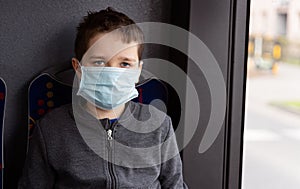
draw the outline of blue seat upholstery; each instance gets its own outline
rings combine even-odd
[[[62,105],[67,104],[72,102],[72,86],[62,83],[54,78],[51,74],[47,73],[43,73],[37,77],[31,82],[28,93],[29,99],[29,137],[32,135],[33,129],[35,125],[35,121],[41,118],[45,114],[49,111]]]

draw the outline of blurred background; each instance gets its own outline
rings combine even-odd
[[[300,0],[251,0],[248,52],[248,69],[245,123],[244,146],[243,173],[243,189],[298,189],[300,185],[300,91],[299,83],[300,81]]]

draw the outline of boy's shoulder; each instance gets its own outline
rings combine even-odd
[[[42,120],[57,120],[72,116],[72,104],[65,104],[67,105],[63,105],[59,107],[53,109],[45,114],[41,119]]]
[[[38,120],[38,124],[41,129],[44,130],[51,130],[54,128],[61,128],[61,126],[66,125],[72,123],[74,119],[73,117],[72,104],[67,104],[56,108],[46,113],[42,118]]]
[[[170,131],[174,128],[173,127],[171,119],[162,109],[158,109],[161,108],[153,105],[154,104],[145,104],[134,102],[130,102],[130,105],[134,108],[130,108],[133,109],[131,118],[136,118],[134,119],[128,119],[133,121],[124,122],[128,124],[126,127],[128,127],[135,131],[136,133],[140,133],[145,134],[151,137],[155,136],[159,136],[161,139],[165,139]]]
[[[137,120],[138,120],[139,125],[137,125],[135,129],[137,130],[142,129],[146,129],[143,126],[147,128],[146,130],[148,130],[166,133],[172,127],[172,123],[171,118],[161,109],[157,109],[161,107],[154,106],[153,104],[145,104],[133,102],[130,102],[131,106],[134,106],[132,113],[133,117]],[[134,121],[133,123],[138,123]]]
[[[135,117],[142,119],[145,119],[163,117],[169,118],[167,114],[166,113],[166,109],[164,104],[153,104],[155,103],[145,104],[131,101],[130,104],[131,108],[132,106],[131,110]]]

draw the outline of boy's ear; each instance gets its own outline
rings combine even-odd
[[[76,74],[79,79],[81,78],[81,71],[80,67],[79,62],[76,58],[72,58],[72,65],[74,70]]]
[[[79,65],[77,64],[79,64],[77,59],[76,58],[72,58],[72,65],[74,70],[77,71],[79,67]]]
[[[139,83],[140,76],[142,71],[143,61],[140,61],[139,64],[139,69],[138,67],[139,71],[140,69],[138,81],[135,83]]]
[[[143,65],[143,61],[141,60],[140,59],[139,66],[140,71],[141,70]]]

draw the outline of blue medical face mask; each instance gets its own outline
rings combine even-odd
[[[140,73],[140,69],[131,69],[112,67],[87,67],[81,66],[81,79],[79,89],[77,95],[81,96],[91,103],[98,107],[102,109],[109,110],[113,109],[125,103],[138,96],[138,92],[135,87],[135,83],[137,83],[139,78]]]

